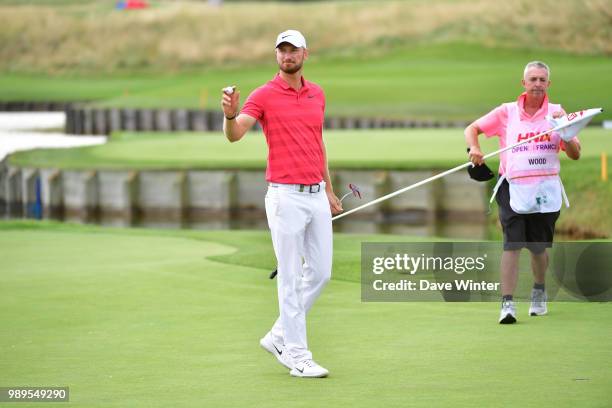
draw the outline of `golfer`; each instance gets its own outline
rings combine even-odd
[[[516,311],[513,296],[517,283],[520,251],[525,247],[530,251],[534,283],[531,295],[530,316],[539,316],[547,313],[547,297],[545,289],[545,275],[549,262],[546,248],[551,247],[556,223],[563,200],[569,206],[559,175],[560,170],[559,151],[563,149],[569,158],[576,160],[580,158],[580,146],[578,138],[552,133],[502,153],[500,160],[499,179],[493,193],[499,206],[499,218],[503,229],[504,243],[501,264],[501,279],[502,303],[499,324],[516,323]],[[525,92],[521,94],[515,102],[504,103],[471,124],[465,130],[465,139],[469,147],[470,161],[476,165],[483,164],[483,154],[480,149],[478,135],[483,132],[487,137],[498,136],[501,148],[514,144],[551,128],[546,116],[556,118],[565,114],[561,105],[549,103],[547,93],[550,83],[550,69],[545,63],[538,61],[528,62],[524,70],[522,82]]]
[[[302,75],[303,63],[309,57],[305,38],[299,31],[289,30],[279,34],[276,40],[276,59],[280,70],[272,80],[252,92],[239,113],[239,92],[227,87],[223,94],[222,105],[225,116],[223,131],[230,142],[237,142],[258,121],[264,132],[268,147],[266,178],[268,182],[265,207],[278,267],[278,297],[280,316],[269,331],[260,341],[261,346],[276,357],[280,363],[289,368],[291,376],[304,377],[326,377],[329,371],[316,363],[308,347],[306,329],[306,315],[331,277],[332,257],[332,215],[342,211],[341,202],[334,193],[329,175],[325,148],[322,137],[325,106],[324,93],[319,86],[304,79]]]

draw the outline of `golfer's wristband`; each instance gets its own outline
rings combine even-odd
[[[228,120],[233,120],[238,116],[237,112],[234,116],[230,117],[225,116],[225,119]]]

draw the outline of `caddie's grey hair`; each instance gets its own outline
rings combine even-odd
[[[528,70],[533,67],[542,68],[546,70],[548,74],[548,78],[550,81],[551,72],[549,66],[545,63],[541,61],[532,61],[526,64],[524,71],[524,78],[526,75]]]

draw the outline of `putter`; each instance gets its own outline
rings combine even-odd
[[[568,114],[561,118],[557,118],[556,125],[549,129],[512,145],[501,148],[484,156],[483,160],[492,157],[536,139],[548,133],[562,131],[567,134],[576,134],[589,123],[594,116],[603,112],[603,108],[592,108]],[[391,193],[368,202],[332,218],[332,221],[339,219],[373,205],[401,194],[415,188],[468,167],[475,167],[471,161],[463,164],[421,181],[395,191]],[[269,277],[272,279],[277,275],[276,269]]]
[[[347,196],[352,195],[357,198],[360,199],[362,198],[360,188],[356,185],[351,183],[348,185],[350,190],[341,197],[340,199],[341,203]],[[277,269],[276,269],[270,274],[269,279],[273,279],[276,277],[277,273]]]

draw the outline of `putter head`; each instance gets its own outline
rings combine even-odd
[[[361,199],[361,193],[359,187],[354,184],[350,183],[352,184],[349,184],[349,187],[353,195],[358,198]]]

